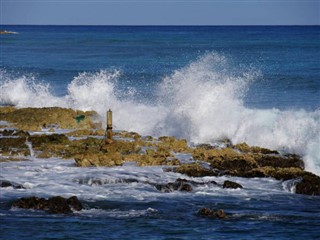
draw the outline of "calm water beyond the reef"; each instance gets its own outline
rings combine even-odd
[[[10,35],[0,35],[0,105],[14,105],[18,107],[45,107],[56,106],[95,111],[104,116],[107,109],[113,109],[115,129],[133,131],[152,136],[170,135],[187,139],[190,144],[213,143],[220,139],[228,138],[234,143],[246,143],[301,155],[308,170],[320,176],[320,26],[282,27],[114,27],[56,26],[1,26],[0,28],[18,33]],[[227,179],[233,180],[243,185],[243,189],[225,189],[205,185],[197,187],[190,193],[179,192],[163,193],[142,181],[166,183],[185,176],[175,173],[163,172],[162,167],[137,167],[130,164],[113,168],[79,168],[74,166],[74,162],[60,159],[39,159],[29,156],[30,161],[1,163],[0,178],[22,184],[27,189],[0,188],[0,239],[289,239],[320,239],[320,197],[294,194],[294,181],[283,182],[272,179],[250,179],[230,177],[209,177],[196,179],[200,181],[215,180],[218,184]],[[10,207],[11,202],[17,198],[29,196],[48,197],[57,195],[68,197],[76,195],[86,208],[72,215],[52,215],[39,211],[15,209]],[[224,220],[200,218],[196,212],[202,207],[225,210],[229,217]],[[125,183],[124,179],[135,179],[141,182]],[[190,156],[179,155],[181,159],[189,160]]]

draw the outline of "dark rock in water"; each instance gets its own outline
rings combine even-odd
[[[198,213],[200,216],[205,217],[212,218],[216,218],[223,219],[227,217],[226,212],[225,214],[224,210],[220,209],[215,211],[216,210],[212,210],[208,208],[203,208],[199,210]]]
[[[5,180],[0,180],[0,186],[1,188],[12,187],[15,189],[24,189],[24,187],[22,185],[15,183]]]
[[[320,195],[320,177],[313,174],[310,174],[303,176],[302,180],[296,186],[296,193],[300,194],[313,195]]]
[[[178,178],[175,182],[171,182],[167,184],[155,184],[149,183],[149,184],[153,185],[160,191],[164,192],[181,191],[191,192],[193,190],[193,186],[200,186],[209,184],[212,185],[216,185],[218,184],[214,181],[206,182],[198,182],[185,179]]]
[[[60,196],[52,197],[48,199],[43,198],[39,198],[32,196],[34,197],[22,198],[16,201],[12,204],[12,207],[16,207],[21,208],[28,209],[43,210],[49,213],[56,214],[69,214],[73,212],[72,209],[79,211],[83,208],[81,203],[76,196],[71,197],[68,199],[64,198]]]
[[[238,184],[238,183],[226,180],[225,182],[224,180],[223,187],[224,188],[231,188],[235,189],[239,188],[243,188],[242,185]]]
[[[81,203],[77,197],[75,196],[73,196],[68,199],[67,200],[68,205],[72,208],[70,209],[73,209],[77,211],[79,211],[83,209],[83,207]]]
[[[162,192],[166,192],[181,191],[191,192],[193,190],[191,185],[188,182],[181,179],[178,179],[174,182],[173,182],[166,184],[155,184],[156,189]]]

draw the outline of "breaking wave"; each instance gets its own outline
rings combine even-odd
[[[259,75],[259,71],[250,69],[245,71],[236,70],[231,67],[226,57],[216,53],[208,53],[183,68],[176,71],[162,79],[156,91],[158,95],[154,103],[142,103],[133,99],[134,92],[120,91],[116,84],[122,72],[115,70],[101,70],[95,73],[84,72],[75,77],[68,86],[68,94],[63,97],[57,97],[53,95],[49,84],[37,81],[33,75],[28,76],[12,77],[5,70],[0,71],[1,80],[0,84],[0,104],[10,104],[20,107],[48,107],[52,106],[69,107],[84,110],[96,110],[104,119],[106,110],[110,108],[114,111],[115,128],[138,132],[144,135],[172,135],[183,138],[195,143],[206,142],[211,143],[223,138],[228,138],[234,143],[246,142],[250,144],[302,155],[306,165],[306,169],[320,175],[320,110],[310,111],[302,110],[254,109],[246,107],[244,103],[244,97],[251,84]]]

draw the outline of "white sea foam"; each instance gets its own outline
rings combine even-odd
[[[303,110],[255,109],[246,107],[243,101],[245,95],[251,83],[260,73],[254,70],[240,71],[229,66],[228,59],[221,54],[209,53],[194,62],[164,78],[158,88],[159,98],[153,104],[137,102],[128,93],[118,90],[117,82],[121,73],[115,70],[104,70],[94,73],[81,73],[71,81],[68,87],[68,94],[63,97],[56,97],[51,93],[49,84],[38,83],[32,76],[11,77],[4,71],[0,71],[1,78],[0,93],[0,103],[13,104],[19,107],[36,107],[53,106],[70,107],[85,110],[96,110],[104,120],[106,110],[110,108],[114,111],[114,122],[115,128],[138,132],[144,135],[172,135],[184,138],[191,142],[198,143],[212,143],[221,138],[228,138],[234,143],[246,142],[250,144],[302,155],[306,165],[306,169],[320,175],[320,110],[312,111]]]

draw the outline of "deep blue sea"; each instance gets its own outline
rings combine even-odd
[[[97,111],[104,118],[106,109],[113,109],[115,129],[132,131],[155,136],[170,135],[187,139],[190,144],[205,143],[214,143],[218,140],[228,138],[234,143],[246,143],[301,155],[308,170],[320,176],[320,26],[314,26],[9,26],[1,25],[0,28],[17,34],[0,35],[0,105],[14,105],[18,107],[47,107],[56,106]],[[240,190],[228,190],[205,185],[197,188],[191,193],[160,193],[152,186],[142,183],[145,179],[166,183],[182,176],[175,173],[163,172],[162,167],[150,167],[140,168],[129,165],[113,168],[76,168],[72,161],[38,159],[30,156],[30,161],[1,163],[0,178],[23,184],[27,189],[2,188],[0,194],[0,239],[320,239],[320,197],[294,194],[294,183],[290,181],[283,182],[272,179],[248,179],[229,177],[211,177],[196,179],[200,181],[214,180],[219,183],[229,179],[239,182],[245,187]],[[31,196],[48,197],[58,195],[68,197],[75,195],[85,204],[86,209],[71,216],[55,216],[41,212],[12,209],[9,204],[17,197]],[[220,208],[225,210],[229,216],[226,220],[205,219],[197,216],[200,207]],[[142,182],[125,183],[120,180],[133,178]],[[97,180],[104,184],[92,184]],[[190,156],[177,156],[181,158],[190,158]]]

